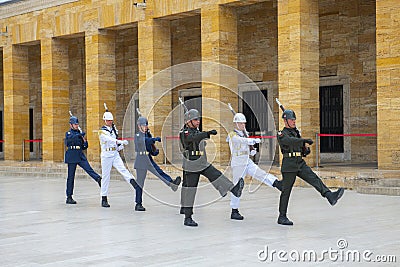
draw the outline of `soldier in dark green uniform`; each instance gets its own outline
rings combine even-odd
[[[320,179],[311,169],[302,158],[308,154],[310,150],[306,150],[305,144],[313,145],[313,140],[301,138],[300,134],[296,126],[296,116],[293,110],[286,109],[283,113],[282,117],[285,124],[283,130],[278,132],[277,136],[281,151],[283,155],[283,159],[281,169],[283,179],[282,182],[282,190],[280,198],[278,224],[287,225],[293,225],[293,222],[287,218],[287,208],[291,191],[297,175],[298,176],[316,189],[322,196],[326,198],[332,206],[341,198],[344,192],[344,188],[340,188],[335,192],[331,192]]]
[[[204,139],[210,138],[210,135],[216,135],[218,131],[214,130],[205,132],[198,129],[200,122],[200,117],[199,112],[195,109],[190,109],[185,114],[185,125],[180,132],[180,141],[182,146],[183,160],[183,179],[181,195],[181,213],[185,213],[184,225],[189,226],[199,226],[192,218],[193,210],[193,206],[199,180],[200,174],[205,176],[219,192],[221,196],[225,197],[230,190],[235,197],[240,197],[244,186],[244,181],[242,177],[236,185],[235,185],[209,162],[207,162]]]

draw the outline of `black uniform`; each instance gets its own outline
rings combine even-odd
[[[281,169],[283,179],[282,182],[282,190],[279,207],[280,216],[286,216],[288,203],[291,191],[297,175],[298,176],[311,185],[324,197],[330,191],[316,174],[310,168],[303,159],[304,153],[303,149],[304,145],[309,139],[302,139],[298,130],[285,127],[283,130],[278,132],[277,136],[281,151],[283,155],[283,159]]]
[[[180,137],[183,153],[183,179],[181,195],[181,204],[186,218],[190,218],[193,213],[193,206],[199,180],[200,174],[205,176],[219,192],[224,197],[234,186],[234,184],[210,163],[207,160],[205,148],[204,149],[205,143],[204,139],[210,138],[210,132],[202,132],[198,129],[185,126],[180,132]]]

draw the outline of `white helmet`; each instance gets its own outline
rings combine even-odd
[[[233,122],[236,123],[246,123],[247,121],[245,115],[241,113],[237,113],[234,115]]]
[[[113,116],[112,113],[107,111],[108,112],[104,112],[103,116],[103,120],[113,120]]]

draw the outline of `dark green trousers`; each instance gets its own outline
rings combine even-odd
[[[283,176],[282,185],[282,191],[280,196],[279,211],[280,215],[286,216],[288,204],[292,188],[297,176],[299,177],[312,186],[323,196],[330,191],[322,181],[312,170],[305,162],[303,159],[299,164],[297,172],[282,172],[282,178]],[[284,166],[281,168],[284,169]]]

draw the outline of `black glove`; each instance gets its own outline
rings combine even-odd
[[[217,135],[217,131],[214,129],[207,132],[209,133],[207,134],[212,135]]]
[[[314,144],[313,143],[313,140],[311,139],[304,139],[304,142],[310,145]]]

